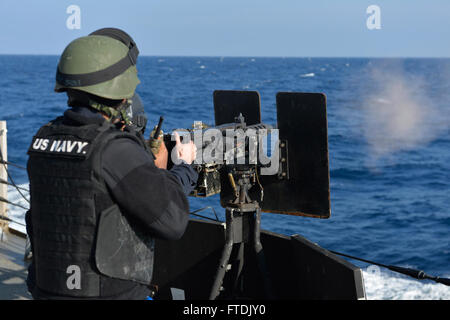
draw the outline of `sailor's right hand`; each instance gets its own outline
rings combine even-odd
[[[174,134],[176,143],[175,148],[175,156],[178,160],[182,160],[186,162],[187,164],[191,164],[195,159],[197,154],[197,148],[193,141],[191,140],[187,143],[182,143],[180,140],[180,136],[175,130]]]

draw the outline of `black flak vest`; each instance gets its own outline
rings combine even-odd
[[[154,250],[154,240],[120,211],[120,204],[115,203],[109,193],[102,177],[102,153],[107,143],[114,143],[115,139],[132,139],[146,149],[145,142],[136,133],[120,131],[107,122],[77,126],[64,125],[61,118],[57,118],[40,129],[34,137],[28,151],[29,157],[27,168],[30,182],[31,209],[27,214],[31,225],[27,229],[32,230],[31,239],[36,275],[36,284],[39,289],[53,294],[80,297],[101,297],[101,280],[106,277],[134,281],[149,285],[152,277]]]

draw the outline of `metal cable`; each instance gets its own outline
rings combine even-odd
[[[22,196],[23,199],[29,203],[29,202],[28,198],[25,197],[17,185],[14,181],[11,175],[10,174],[5,162],[3,158],[3,155],[2,150],[0,145],[0,160],[3,165],[8,176],[13,186],[17,189],[18,193]]]
[[[24,226],[25,226],[27,225],[22,223],[9,218],[8,217],[0,216],[0,219],[3,220],[10,222],[11,222]]]
[[[214,221],[220,222],[220,221],[214,208],[210,206],[208,206],[206,207],[192,211],[190,214],[206,219]],[[206,209],[210,209],[212,210],[214,214],[216,219],[211,218],[197,214],[197,212],[200,212],[206,210]]]
[[[433,276],[427,274],[423,271],[410,268],[407,268],[390,265],[387,265],[372,261],[353,256],[346,254],[330,250],[327,250],[331,253],[360,261],[382,267],[401,274],[420,280],[426,279],[429,280],[446,285],[446,286],[450,286],[450,279]]]
[[[5,180],[1,179],[0,178],[0,183],[3,184],[9,185],[11,186],[15,186],[15,187],[24,191],[29,192],[29,190],[25,188],[16,186],[13,184]]]
[[[28,169],[22,166],[8,161],[4,161],[2,158],[0,161],[1,164],[4,164],[16,167],[20,169],[26,170]]]
[[[4,198],[0,196],[0,201],[3,202],[8,203],[8,204],[22,208],[26,210],[30,209],[28,208],[27,208],[19,204],[11,202]]]

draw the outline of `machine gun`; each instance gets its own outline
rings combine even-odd
[[[236,168],[243,169],[247,169],[253,165],[256,169],[255,173],[259,174],[260,168],[264,168],[270,165],[267,155],[263,153],[261,142],[263,137],[266,137],[272,133],[273,126],[261,123],[250,125],[246,125],[245,118],[241,112],[235,119],[233,123],[222,124],[217,126],[209,126],[200,121],[194,122],[192,129],[176,130],[180,135],[182,140],[193,140],[196,145],[198,150],[197,157],[193,164],[194,169],[198,172],[199,178],[194,191],[189,195],[195,197],[207,197],[221,192],[221,184],[220,173],[225,171],[236,194],[236,188],[231,171]],[[172,136],[168,134],[164,136],[164,140],[169,149],[172,150],[174,145]],[[173,165],[173,161],[169,160],[169,168]],[[278,163],[276,165],[278,169]]]
[[[328,144],[325,94],[318,93],[279,92],[276,97],[277,109],[277,125],[275,126],[261,122],[260,95],[255,91],[238,91],[216,90],[213,95],[215,119],[215,126],[209,126],[197,120],[192,128],[177,130],[182,139],[191,139],[196,143],[198,151],[197,160],[192,164],[199,174],[198,184],[190,196],[205,197],[220,193],[223,208],[236,194],[230,175],[238,171],[251,169],[255,170],[255,177],[252,181],[253,185],[259,185],[265,190],[262,202],[257,189],[250,191],[261,203],[263,211],[323,218],[330,217]],[[173,136],[165,133],[164,140],[170,154],[175,144]],[[174,165],[169,156],[168,168]],[[217,142],[218,136],[223,137],[222,144]],[[211,150],[218,153],[211,155]],[[276,170],[268,170],[270,166]],[[206,151],[208,157],[204,157]]]
[[[267,271],[260,236],[261,211],[292,215],[300,215],[319,218],[329,218],[330,211],[328,144],[325,94],[317,93],[280,92],[276,96],[277,112],[277,128],[261,122],[261,110],[259,93],[255,91],[232,91],[216,90],[213,94],[215,118],[215,127],[207,127],[201,122],[196,122],[192,129],[178,130],[182,140],[193,139],[198,149],[198,157],[204,157],[199,162],[197,158],[194,165],[199,174],[198,184],[190,196],[205,197],[220,193],[221,206],[226,209],[226,240],[222,255],[210,295],[211,300],[217,298],[220,294],[232,296],[239,286],[240,276],[244,263],[244,244],[251,243],[264,284],[266,296],[270,297],[270,276]],[[233,257],[238,262],[237,271],[231,280],[225,281],[225,275],[226,271],[231,267],[230,259],[235,248],[237,253]],[[171,135],[165,135],[164,140],[170,154],[175,144]],[[265,152],[260,151],[264,149],[263,136],[272,135],[270,147],[266,146]],[[225,282],[232,288],[228,290],[223,289]],[[267,152],[274,156],[267,162]],[[212,133],[205,139],[208,130]],[[169,160],[168,169],[173,163]],[[229,135],[230,130],[236,133]],[[254,150],[258,150],[255,158]],[[275,134],[270,130],[276,130]]]

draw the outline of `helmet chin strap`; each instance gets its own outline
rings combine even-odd
[[[108,121],[114,124],[124,123],[126,125],[130,125],[131,119],[128,117],[127,110],[130,104],[129,100],[127,99],[116,107],[111,107],[100,103],[93,100],[89,100],[89,105],[93,108],[103,113],[108,117]]]
[[[131,103],[129,99],[126,99],[117,109],[118,112],[119,110],[120,117],[119,121],[123,121],[126,125],[130,125],[131,124],[131,120],[128,115],[127,111]]]

